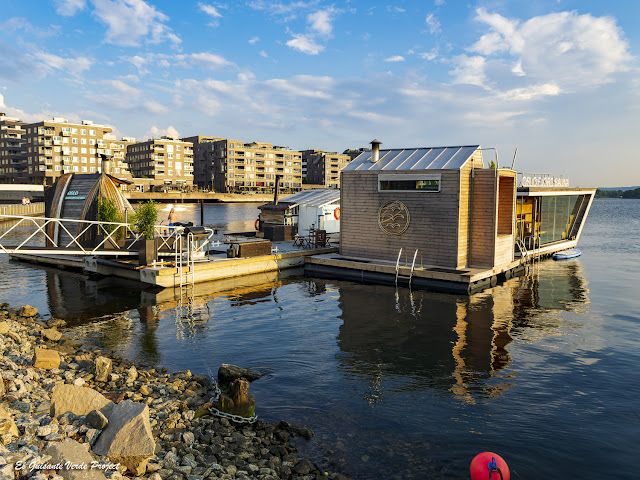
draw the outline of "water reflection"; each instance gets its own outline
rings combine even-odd
[[[504,284],[468,297],[400,289],[395,292],[395,302],[386,301],[390,295],[388,287],[345,285],[340,286],[339,303],[343,320],[337,339],[341,354],[337,357],[345,372],[367,376],[370,390],[364,396],[369,403],[381,402],[386,392],[393,393],[398,389],[405,391],[426,386],[451,393],[462,401],[473,403],[479,399],[497,397],[511,386],[513,372],[501,374],[512,362],[508,347],[524,327],[538,329],[543,335],[552,334],[561,324],[561,317],[552,315],[554,310],[586,312],[589,301],[586,281],[580,262],[543,262],[529,275],[512,279]],[[382,379],[399,377],[413,379],[392,388],[382,389]]]

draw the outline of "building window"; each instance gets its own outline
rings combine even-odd
[[[81,129],[81,135],[86,135],[86,129]]]
[[[94,136],[95,136],[95,130],[89,130],[89,135]]]
[[[86,145],[87,143],[87,139],[85,138],[81,138],[81,144]]]
[[[441,175],[409,174],[378,174],[378,191],[382,192],[386,191],[391,192],[439,192]]]
[[[76,138],[72,138],[72,142],[73,144],[77,144],[78,143],[78,139]]]

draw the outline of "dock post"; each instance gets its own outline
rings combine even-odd
[[[204,203],[203,199],[200,199],[200,225],[203,226],[204,226]]]

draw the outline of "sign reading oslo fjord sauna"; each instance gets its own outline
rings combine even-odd
[[[393,235],[400,235],[405,232],[409,225],[410,221],[410,215],[406,206],[401,201],[388,201],[381,206],[378,212],[378,223],[380,227],[386,234]]]

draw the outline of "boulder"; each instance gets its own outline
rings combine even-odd
[[[155,453],[155,442],[152,434],[149,417],[149,410],[147,405],[126,400],[119,403],[107,414],[108,424],[98,439],[93,449],[96,454],[109,457],[112,462],[122,464],[135,475],[141,475],[145,473],[148,460]]]
[[[98,392],[90,388],[66,384],[55,386],[51,396],[51,409],[50,413],[51,417],[57,417],[67,412],[70,412],[77,416],[86,415],[93,410],[99,410],[106,414],[112,407],[112,402]]]
[[[18,315],[21,317],[32,317],[37,316],[38,312],[37,308],[27,305],[21,307],[18,311]]]
[[[63,468],[55,472],[65,480],[106,480],[104,473],[98,469],[91,469],[91,463],[93,459],[85,447],[81,444],[74,440],[67,439],[62,442],[51,442],[44,453],[51,456],[51,460],[47,463],[64,465],[68,461],[69,465],[80,466],[86,466],[86,468],[72,469]]]
[[[62,337],[62,334],[58,331],[55,329],[51,328],[49,329],[44,329],[41,331],[41,335],[48,340],[55,342],[59,341]]]
[[[218,380],[220,384],[228,384],[237,379],[243,378],[251,382],[264,376],[265,374],[259,371],[228,364],[222,364],[218,371]]]
[[[95,365],[94,363],[95,371],[95,381],[106,382],[109,380],[109,375],[112,370],[112,361],[106,357],[100,356],[95,359]]]
[[[6,321],[2,321],[1,323],[0,321],[0,334],[4,334],[3,335],[9,332],[9,326]]]
[[[17,427],[11,415],[6,411],[2,405],[0,405],[0,435],[10,434],[13,436],[17,437],[20,435]]]
[[[49,370],[59,367],[61,359],[58,352],[54,350],[45,349],[41,348],[35,348],[35,352],[33,361],[34,367]]]

